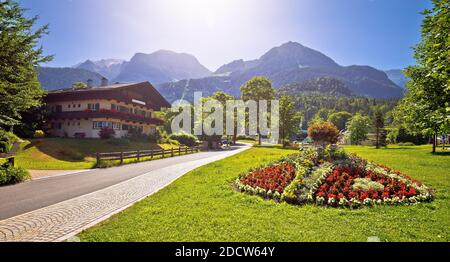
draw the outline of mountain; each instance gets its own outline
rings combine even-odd
[[[75,66],[75,68],[88,70],[102,75],[111,80],[116,78],[120,73],[125,63],[125,61],[124,60],[116,59],[102,59],[104,60],[94,61],[88,60]]]
[[[353,94],[342,81],[331,77],[318,77],[320,78],[311,79],[300,82],[287,85],[279,89],[278,92],[279,95],[285,95],[294,96],[300,94],[304,94],[315,93],[332,96],[352,96]]]
[[[258,65],[259,61],[258,60],[246,61],[242,59],[238,60],[236,60],[228,64],[222,66],[213,74],[216,75],[228,75],[233,72],[237,72],[247,70],[253,68]]]
[[[149,81],[154,84],[158,84],[193,78],[201,78],[210,75],[211,73],[207,68],[200,64],[198,60],[194,56],[183,53],[177,53],[165,50],[162,50],[149,54],[138,53],[133,56],[130,61],[124,64],[120,74],[116,77],[114,81],[123,82],[132,82]]]
[[[273,48],[258,59],[250,61],[236,60],[221,67],[211,76],[200,79],[185,80],[156,85],[160,92],[169,100],[175,100],[183,97],[189,100],[193,97],[193,92],[198,91],[204,92],[204,96],[211,95],[215,90],[225,91],[235,96],[239,97],[240,93],[240,86],[250,79],[255,76],[267,76],[272,82],[274,87],[277,89],[290,84],[302,82],[311,79],[316,79],[322,77],[328,77],[342,82],[351,93],[355,95],[376,98],[399,98],[403,96],[403,90],[388,78],[385,72],[381,71],[369,66],[361,66],[357,65],[347,66],[341,66],[324,54],[295,42],[289,42],[277,47]]]
[[[73,84],[77,82],[85,82],[89,79],[92,79],[94,85],[100,85],[103,76],[97,73],[89,71],[84,69],[74,68],[59,68],[45,67],[41,67],[37,69],[38,73],[38,79],[45,90],[54,90],[68,88],[72,87]]]
[[[405,86],[408,81],[408,78],[404,75],[402,70],[398,69],[395,69],[391,70],[385,71],[390,80],[397,84],[399,86],[405,89]]]

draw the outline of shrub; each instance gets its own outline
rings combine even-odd
[[[126,138],[111,138],[106,142],[109,144],[116,146],[129,146],[130,144],[130,140]]]
[[[148,140],[152,143],[159,143],[161,141],[162,137],[161,133],[159,129],[156,129],[154,133],[152,133],[149,135],[148,136]]]
[[[196,136],[182,132],[182,133],[171,134],[169,137],[169,139],[178,141],[179,143],[190,147],[195,146],[198,140]]]
[[[7,153],[11,150],[12,146],[9,142],[4,141],[0,141],[0,153]]]
[[[22,182],[30,179],[31,178],[27,170],[23,168],[10,166],[9,164],[5,164],[0,167],[0,186],[14,184]]]
[[[239,135],[241,136],[237,136],[237,140],[245,140],[256,141],[257,139],[253,136]]]
[[[114,129],[106,127],[104,128],[103,128],[99,131],[99,135],[101,139],[109,139],[115,136],[115,132]]]
[[[94,167],[95,168],[107,168],[115,166],[114,162],[113,161],[105,160],[101,160],[95,164]]]
[[[324,147],[328,144],[333,144],[337,143],[339,136],[339,130],[332,123],[326,122],[321,122],[319,123],[315,123],[311,125],[308,129],[308,134],[311,139],[313,139],[314,143],[323,147]]]
[[[10,132],[8,132],[4,130],[0,130],[0,153],[8,153],[11,149],[14,143],[20,140],[17,136]]]
[[[44,131],[40,130],[36,130],[35,132],[34,130],[34,134],[33,137],[36,138],[44,138],[45,136],[45,135]]]
[[[415,146],[415,144],[411,142],[402,142],[397,144],[400,146]]]
[[[168,139],[164,142],[167,144],[176,145],[180,145],[180,142],[176,140]]]

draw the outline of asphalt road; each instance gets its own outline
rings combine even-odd
[[[103,189],[108,187],[150,172],[170,166],[206,158],[223,154],[224,151],[211,151],[175,157],[127,165],[105,169],[98,169],[85,172],[61,176],[42,179],[4,187],[0,187],[0,220],[6,219],[67,200]],[[240,147],[235,147],[229,150],[234,150]]]

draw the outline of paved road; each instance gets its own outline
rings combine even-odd
[[[176,157],[128,165],[106,169],[98,169],[87,172],[37,180],[15,185],[0,188],[0,220],[12,217],[41,208],[106,188],[150,172],[175,165],[218,156],[226,154],[227,151],[216,151],[212,152],[203,152],[195,154]],[[238,146],[231,150],[238,150]]]
[[[104,170],[97,170],[89,174],[95,179],[87,178],[88,173],[71,175],[28,183],[28,188],[16,186],[1,190],[3,195],[5,190],[15,195],[19,195],[14,189],[27,194],[29,198],[25,199],[21,197],[9,197],[17,203],[27,202],[21,207],[35,208],[41,205],[40,201],[55,201],[48,198],[70,199],[0,221],[0,241],[37,241],[41,242],[62,241],[67,239],[123,210],[140,200],[160,190],[181,176],[194,169],[204,165],[233,155],[248,149],[248,145],[221,152],[210,152],[174,158]],[[114,173],[117,177],[126,173],[128,180],[117,183],[116,178],[108,175]],[[97,187],[105,188],[85,194],[90,190],[96,190],[85,183],[93,183]],[[34,195],[25,190],[32,190],[34,194],[38,191],[41,195]],[[10,212],[15,209],[8,205],[6,211]],[[71,195],[83,194],[79,196],[71,198]],[[52,187],[45,190],[46,185]],[[59,193],[51,192],[52,189]],[[72,187],[66,186],[70,183]],[[115,185],[106,186],[112,183]]]

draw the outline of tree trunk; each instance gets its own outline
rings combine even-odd
[[[435,133],[433,136],[433,147],[432,152],[433,154],[436,153],[436,148],[437,136]]]
[[[380,147],[379,139],[380,133],[379,135],[380,131],[379,133],[379,128],[376,128],[376,149],[379,149]]]
[[[262,144],[262,136],[259,132],[258,134],[258,137],[259,141],[258,142],[261,147]]]

